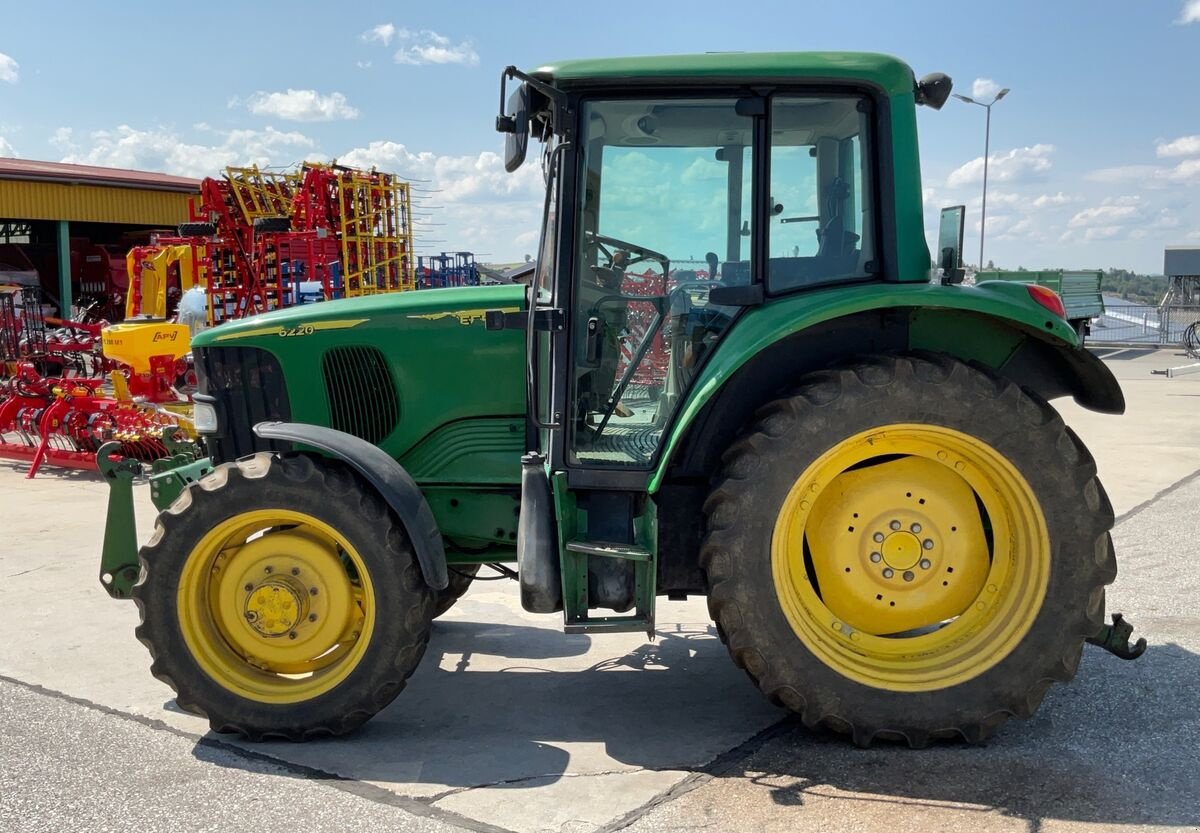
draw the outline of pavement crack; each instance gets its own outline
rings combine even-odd
[[[244,760],[270,764],[294,777],[323,782],[331,787],[369,801],[394,807],[415,816],[428,818],[477,833],[514,833],[508,829],[477,820],[455,812],[434,807],[431,800],[403,796],[382,787],[259,752],[207,735],[200,735],[176,728],[160,720],[120,710],[92,701],[5,675],[0,673],[0,683],[7,683],[47,697],[59,700],[186,739],[206,748],[217,749]]]
[[[552,779],[556,780],[626,774],[630,774],[647,771],[646,768],[635,767],[598,771],[572,773],[556,772],[527,775],[508,779],[502,779],[452,788],[421,799],[426,802],[432,804],[451,796],[480,789],[501,786],[508,786],[533,781]]]
[[[716,778],[723,777],[736,771],[739,766],[771,740],[789,731],[800,723],[798,716],[789,714],[773,724],[760,731],[733,748],[719,755],[706,765],[698,769],[638,807],[598,828],[594,833],[615,833],[628,827],[657,808],[675,800]]]
[[[1166,496],[1200,478],[1200,470],[1197,470],[1161,490],[1153,496],[1123,513],[1114,520],[1114,528],[1145,510]]]

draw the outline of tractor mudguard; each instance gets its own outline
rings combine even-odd
[[[319,450],[350,465],[372,485],[404,523],[426,583],[432,590],[444,590],[448,585],[448,569],[442,538],[432,511],[415,481],[399,463],[373,444],[350,434],[327,427],[300,423],[264,422],[254,425],[254,433],[261,438],[299,443]]]
[[[680,446],[686,443],[694,423],[700,423],[709,407],[730,388],[734,390],[726,399],[747,399],[762,391],[731,385],[750,362],[752,375],[769,377],[758,387],[776,389],[781,382],[775,374],[788,371],[796,375],[836,363],[838,358],[865,352],[927,351],[944,353],[966,362],[977,362],[1048,399],[1068,394],[1086,408],[1106,413],[1123,413],[1125,405],[1120,387],[1108,367],[1082,347],[1072,325],[1032,301],[1025,284],[991,281],[974,286],[944,286],[932,283],[849,285],[798,293],[765,306],[747,309],[720,342],[713,355],[702,367],[664,439],[662,455],[647,487],[652,494],[660,488]]]

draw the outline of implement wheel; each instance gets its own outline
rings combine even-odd
[[[1010,716],[1030,717],[1051,684],[1074,676],[1085,640],[1103,627],[1104,588],[1117,574],[1109,531],[1114,517],[1089,452],[1050,406],[1007,381],[942,356],[870,358],[847,368],[807,376],[795,394],[760,409],[753,426],[727,451],[721,480],[706,503],[707,533],[701,557],[710,584],[709,608],[735,660],[772,700],[799,713],[806,724],[847,732],[861,746],[880,736],[921,747],[937,736],[982,741]]]
[[[182,494],[159,518],[155,534],[139,555],[143,574],[132,592],[143,617],[136,634],[153,656],[152,674],[175,689],[180,708],[207,717],[214,731],[239,733],[253,739],[280,737],[295,740],[342,734],[359,726],[395,698],[425,652],[435,596],[424,583],[405,532],[374,493],[346,469],[310,457],[258,455],[218,469]]]

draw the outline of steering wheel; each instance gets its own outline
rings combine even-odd
[[[629,267],[647,261],[657,262],[661,267],[664,281],[670,270],[670,262],[667,256],[658,252],[630,242],[589,231],[584,231],[586,261],[594,260],[601,256],[607,261],[604,265],[594,265],[590,267],[599,285],[607,289],[614,290],[618,289],[622,277]]]

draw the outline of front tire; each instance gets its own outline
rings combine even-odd
[[[140,552],[141,576],[132,593],[143,618],[136,634],[153,656],[152,674],[174,688],[180,708],[207,717],[214,731],[238,733],[254,740],[272,737],[298,740],[350,732],[394,700],[421,659],[429,637],[434,595],[424,583],[405,531],[380,498],[348,469],[303,455],[276,456],[262,453],[219,468],[183,493],[158,519],[154,536]]]
[[[806,724],[848,733],[861,746],[880,736],[923,747],[933,738],[959,735],[973,742],[986,738],[1010,716],[1030,717],[1051,683],[1073,677],[1085,641],[1103,626],[1104,589],[1117,572],[1109,532],[1114,516],[1087,449],[1046,403],[1008,381],[943,356],[907,357],[873,357],[845,369],[816,373],[803,380],[795,394],[761,408],[753,425],[726,453],[719,483],[706,502],[707,533],[700,558],[709,580],[711,612],[735,660],[773,701],[799,713]]]

